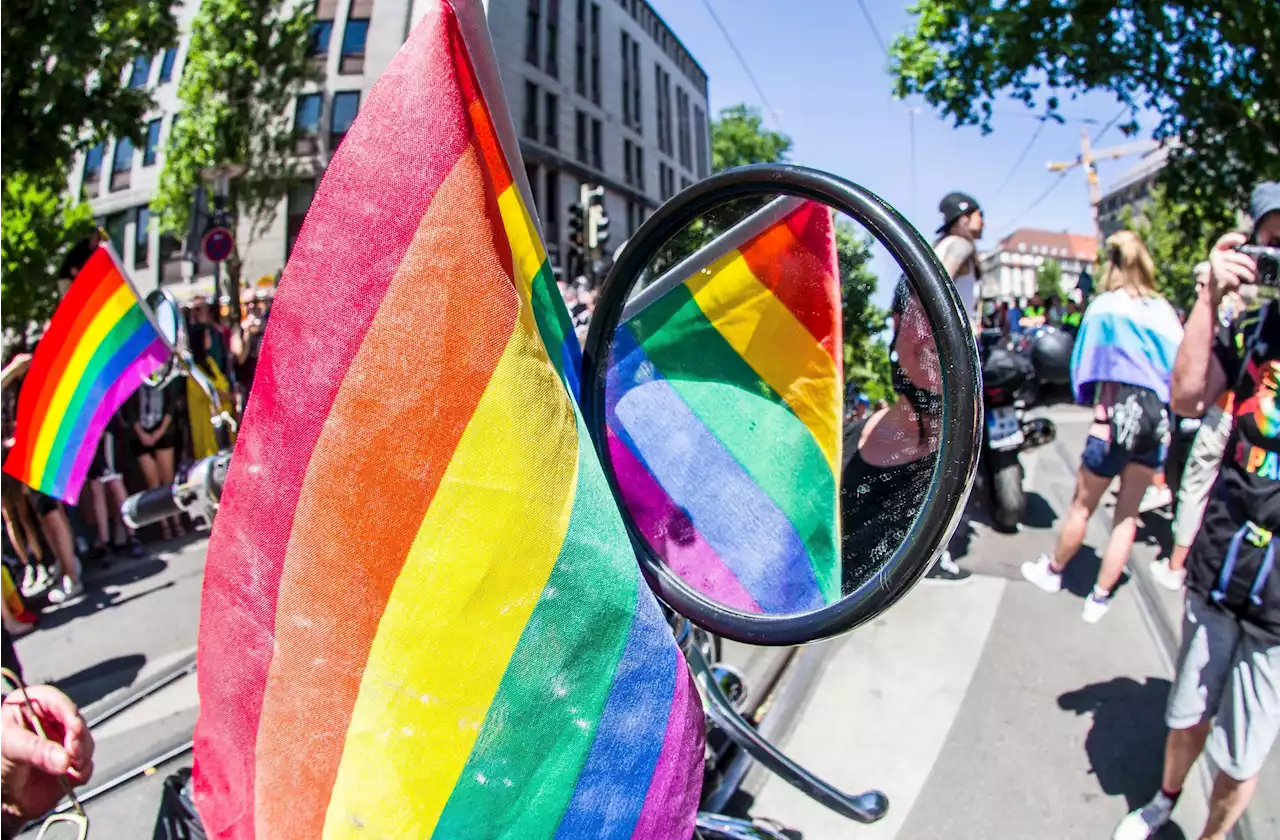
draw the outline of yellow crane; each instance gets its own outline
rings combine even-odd
[[[1095,165],[1096,161],[1116,159],[1136,154],[1145,154],[1164,145],[1171,146],[1177,144],[1177,139],[1163,143],[1155,140],[1137,141],[1120,145],[1098,149],[1093,148],[1087,129],[1081,129],[1081,153],[1074,161],[1047,163],[1048,170],[1054,172],[1063,172],[1078,166],[1084,170],[1088,184],[1095,241],[1101,243],[1102,238],[1099,221],[1098,208],[1101,198],[1101,192]]]

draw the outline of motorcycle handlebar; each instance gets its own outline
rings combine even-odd
[[[854,795],[844,793],[813,774],[787,757],[766,740],[736,712],[721,690],[702,651],[694,644],[685,652],[695,674],[704,685],[709,703],[708,711],[713,719],[728,736],[759,763],[805,794],[839,814],[860,823],[875,823],[887,813],[888,800],[884,793],[874,790]]]
[[[171,486],[161,486],[128,497],[121,509],[124,520],[134,529],[164,520],[181,512],[176,500]]]

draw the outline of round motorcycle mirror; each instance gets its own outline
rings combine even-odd
[[[928,244],[896,211],[867,190],[828,174],[790,165],[759,165],[723,172],[692,187],[658,209],[627,244],[601,290],[586,342],[582,394],[587,422],[648,582],[663,602],[714,634],[753,644],[794,645],[839,634],[881,614],[925,575],[954,529],[976,471],[981,417],[977,347],[960,299]],[[882,244],[900,270],[874,276],[872,241]],[[889,299],[892,317],[880,321],[874,304]],[[885,287],[885,296],[870,299],[877,282]]]
[[[189,357],[189,346],[185,322],[175,297],[167,290],[162,288],[151,291],[145,299],[145,304],[151,310],[154,324],[171,352],[165,363],[144,380],[149,387],[162,387],[181,374],[179,359]]]

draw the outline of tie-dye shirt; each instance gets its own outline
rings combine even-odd
[[[1106,382],[1122,383],[1150,389],[1166,404],[1170,399],[1170,381],[1175,357],[1183,335],[1183,328],[1173,307],[1161,297],[1136,298],[1124,291],[1118,290],[1101,294],[1091,302],[1084,315],[1075,343],[1072,356],[1073,391],[1078,402],[1088,404],[1094,401],[1094,384]]]

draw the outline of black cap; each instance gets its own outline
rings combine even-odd
[[[943,222],[937,233],[944,234],[954,221],[971,212],[979,209],[979,203],[971,196],[961,192],[953,192],[946,195],[939,204],[939,210],[943,217]]]

